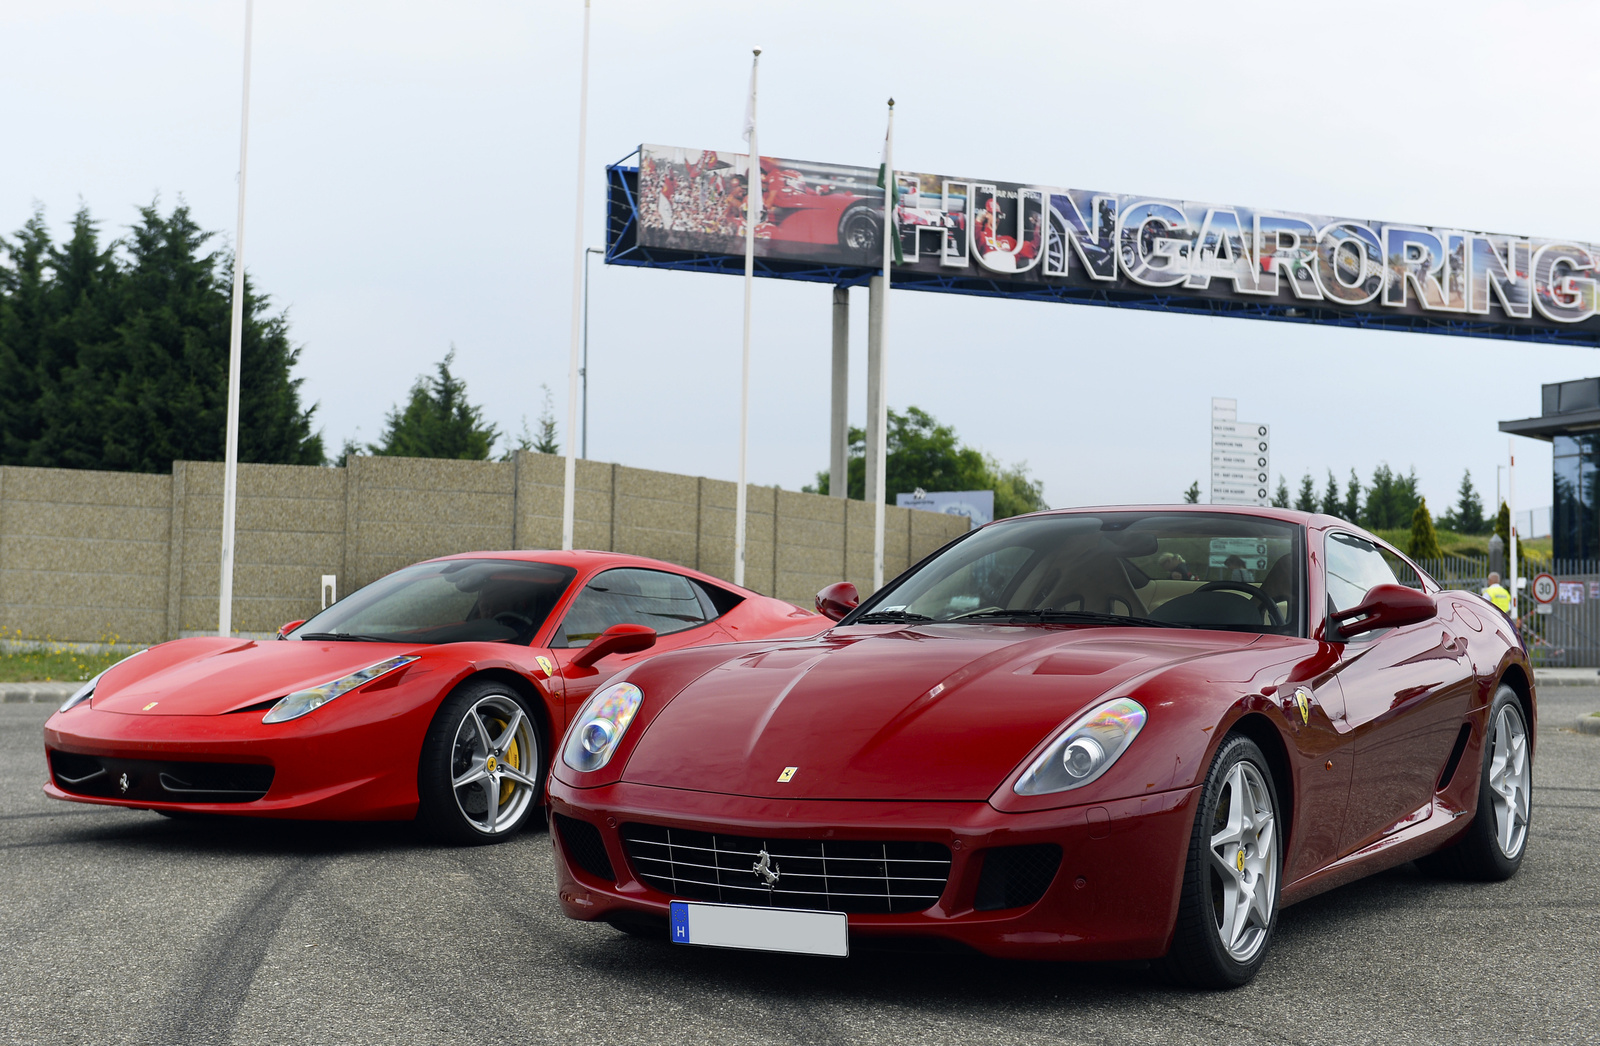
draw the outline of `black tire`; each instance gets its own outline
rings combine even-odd
[[[839,221],[839,243],[842,249],[853,254],[866,257],[881,257],[882,249],[881,229],[882,223],[882,210],[867,203],[856,203],[846,209]]]
[[[461,846],[502,842],[542,816],[545,746],[541,723],[525,699],[512,687],[496,680],[470,679],[453,691],[440,706],[425,736],[418,768],[419,810],[416,818],[425,831],[440,840]],[[491,795],[496,805],[490,814]]]
[[[1490,708],[1486,721],[1476,809],[1472,822],[1458,838],[1445,848],[1415,862],[1426,872],[1439,877],[1483,881],[1503,881],[1517,874],[1525,854],[1531,825],[1532,760],[1529,742],[1531,738],[1520,701],[1510,686],[1500,685]],[[1504,824],[1495,799],[1506,801],[1507,797],[1496,789],[1496,739],[1509,726],[1520,734],[1522,767],[1521,810],[1517,812],[1514,842],[1508,855],[1501,833]],[[1513,749],[1512,738],[1506,737],[1507,749]]]
[[[1251,982],[1265,959],[1277,919],[1281,874],[1282,842],[1280,806],[1270,768],[1260,748],[1246,736],[1233,735],[1224,740],[1208,772],[1198,802],[1185,869],[1180,904],[1172,943],[1162,965],[1169,978],[1187,987],[1229,990]],[[1233,929],[1222,924],[1230,903],[1237,912],[1239,900],[1228,901],[1228,882],[1243,896],[1252,898],[1264,890],[1267,908],[1264,920],[1258,904],[1247,900],[1238,931],[1231,934],[1231,945],[1222,938]],[[1223,878],[1213,844],[1236,850],[1238,873],[1231,881]],[[1236,804],[1250,813],[1241,816],[1238,842],[1221,838],[1234,832],[1230,818]],[[1239,884],[1254,887],[1244,895]]]

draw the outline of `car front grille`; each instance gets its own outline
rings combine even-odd
[[[672,897],[726,903],[859,913],[912,913],[930,908],[942,894],[950,873],[951,853],[943,844],[919,841],[810,840],[744,837],[629,822],[621,827],[624,849],[639,880]]]
[[[48,751],[52,777],[59,788],[71,794],[132,800],[199,803],[246,803],[261,799],[271,786],[275,770],[269,765],[104,758],[54,750]]]

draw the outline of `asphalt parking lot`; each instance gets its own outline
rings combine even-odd
[[[716,952],[634,940],[604,926],[569,923],[554,903],[549,839],[541,830],[497,847],[447,850],[418,841],[407,827],[180,822],[154,815],[53,802],[41,795],[43,705],[0,705],[0,1040],[19,1043],[417,1042],[618,1043],[1450,1043],[1595,1042],[1600,1032],[1600,738],[1564,730],[1580,712],[1600,709],[1600,688],[1548,687],[1542,693],[1532,841],[1522,873],[1508,884],[1483,885],[1433,882],[1408,865],[1285,910],[1272,956],[1253,986],[1216,996],[1171,990],[1139,968],[1022,963],[877,953],[830,960]]]

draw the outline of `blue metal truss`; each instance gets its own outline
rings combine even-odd
[[[1600,348],[1600,331],[1499,323],[1484,318],[1464,319],[1437,318],[1424,315],[1351,312],[1307,302],[1280,304],[1170,293],[1003,280],[913,271],[896,271],[894,286],[901,289],[1239,318]],[[685,271],[743,275],[744,256],[642,247],[638,244],[637,169],[619,163],[607,166],[607,226],[605,262],[612,264]],[[865,285],[878,268],[759,257],[754,262],[755,276],[814,282],[846,287]]]

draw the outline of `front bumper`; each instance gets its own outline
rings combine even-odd
[[[558,831],[552,831],[559,899],[567,916],[581,920],[666,919],[672,897],[643,882],[631,865],[620,834],[622,825],[637,823],[733,835],[804,839],[918,840],[941,843],[952,851],[951,873],[939,900],[924,912],[848,915],[851,937],[919,939],[926,944],[953,942],[995,957],[1086,960],[1147,959],[1166,953],[1175,919],[1198,793],[1195,787],[1110,802],[1023,814],[1005,814],[982,802],[867,802],[770,800],[623,783],[582,790],[551,779],[551,814],[587,821],[599,831],[616,881],[591,874],[567,857]],[[1052,882],[1035,904],[1007,910],[979,911],[975,906],[984,852],[992,847],[1058,844],[1064,856]]]
[[[421,745],[434,705],[385,694],[383,700],[333,702],[300,720],[282,724],[262,724],[260,712],[199,716],[125,714],[82,706],[51,716],[44,729],[47,763],[53,771],[43,790],[51,798],[124,807],[282,818],[329,820],[401,820],[414,818],[418,804],[417,769]],[[263,797],[245,802],[166,801],[159,771],[188,763],[270,766],[272,782]],[[129,767],[130,786],[124,799],[117,788],[74,786],[58,772],[55,752],[104,760],[114,781]]]

